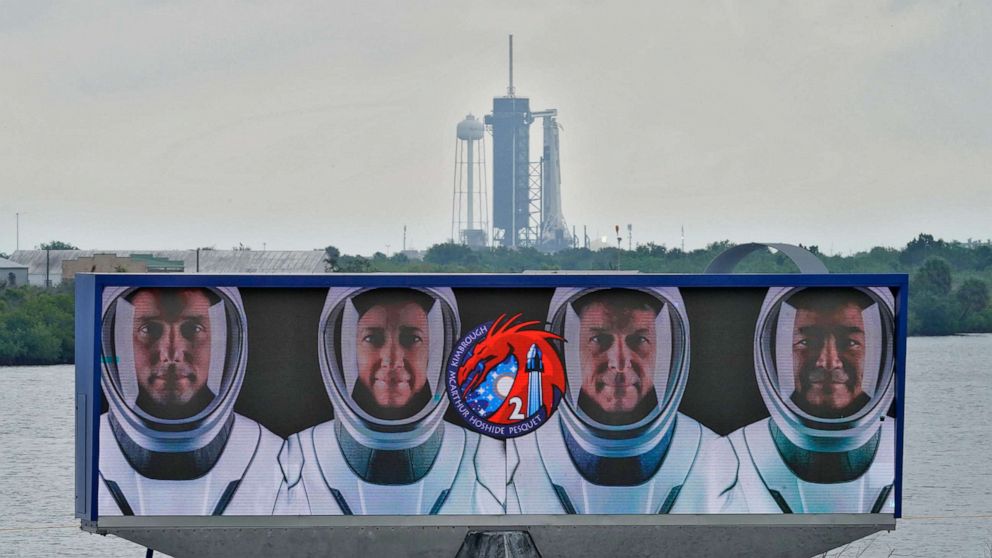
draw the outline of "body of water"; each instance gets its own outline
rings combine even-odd
[[[992,417],[988,413],[992,408],[992,334],[933,338],[910,338],[908,354],[903,517],[894,532],[882,533],[828,554],[861,558],[897,556],[932,557],[940,556],[992,558]],[[143,557],[144,549],[128,541],[81,532],[74,516],[73,366],[0,368],[0,556],[68,556]]]

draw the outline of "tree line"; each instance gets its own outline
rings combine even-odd
[[[52,289],[29,286],[0,287],[0,365],[56,364],[73,362],[74,352],[74,294],[70,285]]]
[[[848,255],[825,255],[816,245],[804,247],[818,256],[831,273],[905,273],[910,275],[909,335],[917,335],[992,332],[992,309],[990,305],[989,286],[992,281],[992,242],[943,241],[928,234],[920,234],[903,248],[878,247]],[[532,248],[474,250],[460,244],[448,243],[434,245],[424,252],[422,259],[411,259],[401,252],[390,256],[378,251],[370,257],[343,254],[333,245],[325,249],[326,270],[330,272],[366,273],[371,272],[437,273],[456,272],[512,273],[527,270],[635,270],[647,273],[701,273],[716,256],[734,245],[730,240],[710,244],[704,248],[687,251],[649,242],[630,250],[610,247],[594,251],[583,248],[568,249],[554,253],[544,253]],[[735,271],[745,273],[790,273],[799,271],[783,253],[755,252],[740,262]]]
[[[825,255],[815,246],[805,247],[818,255],[832,273],[906,273],[910,275],[909,335],[940,335],[975,332],[992,332],[992,306],[990,302],[989,285],[992,281],[992,244],[941,240],[927,234],[921,234],[901,249],[879,247],[849,255]],[[376,253],[369,257],[343,254],[331,245],[325,249],[326,272],[382,272],[424,273],[465,272],[513,273],[528,270],[635,270],[651,273],[701,273],[712,259],[734,244],[724,240],[690,252],[651,243],[628,250],[609,248],[596,251],[579,248],[549,254],[530,248],[473,250],[458,244],[446,243],[434,245],[425,252],[422,259],[412,259],[401,253],[390,255]],[[0,365],[52,364],[73,362],[74,293],[71,281],[52,289],[28,286],[8,287],[0,284]],[[799,271],[786,256],[765,251],[752,254],[738,265],[737,272],[787,273]]]

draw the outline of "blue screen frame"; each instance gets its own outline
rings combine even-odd
[[[77,418],[76,463],[76,517],[93,522],[98,521],[99,443],[99,416],[102,403],[100,341],[102,295],[104,287],[217,287],[226,286],[242,288],[328,288],[337,286],[370,287],[530,288],[589,287],[633,288],[642,287],[744,288],[793,287],[888,287],[894,289],[896,298],[895,363],[897,426],[896,436],[894,518],[902,517],[904,427],[905,421],[905,367],[908,319],[908,274],[736,274],[556,273],[512,274],[348,274],[304,275],[221,274],[77,274],[75,282],[76,296],[76,400],[86,402]]]

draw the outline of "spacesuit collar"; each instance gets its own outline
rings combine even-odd
[[[429,473],[441,449],[443,439],[444,427],[442,422],[422,444],[407,449],[393,450],[383,450],[370,448],[361,444],[352,437],[340,421],[335,421],[335,433],[343,456],[354,473],[366,482],[381,485],[402,485],[417,482]]]
[[[861,447],[845,452],[817,452],[804,449],[792,443],[778,427],[772,419],[768,423],[772,439],[781,457],[790,470],[800,479],[812,483],[835,483],[851,481],[863,475],[872,465],[881,437],[881,428]]]
[[[232,413],[216,437],[201,448],[185,452],[157,452],[146,449],[131,439],[112,412],[107,414],[111,429],[122,453],[132,468],[144,477],[157,480],[192,480],[203,476],[211,470],[222,454],[231,432],[235,417]]]
[[[656,445],[640,455],[625,457],[603,457],[585,451],[562,421],[560,426],[568,453],[577,470],[590,483],[607,486],[632,486],[644,483],[655,475],[663,463],[677,425],[677,416],[672,425]]]

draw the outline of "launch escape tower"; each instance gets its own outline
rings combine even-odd
[[[485,116],[484,123],[492,134],[493,152],[493,193],[492,240],[495,245],[507,247],[533,247],[545,251],[555,251],[575,245],[573,235],[569,233],[561,209],[561,178],[559,154],[559,125],[557,121],[557,109],[531,111],[529,98],[516,96],[513,81],[513,35],[509,39],[509,83],[506,96],[494,97],[492,113]],[[457,208],[453,209],[453,229],[458,227],[458,238],[465,245],[478,246],[479,233],[485,234],[486,230],[466,212],[463,227],[461,203],[456,201]],[[539,161],[530,161],[530,126],[537,119],[543,119],[543,149]],[[472,180],[469,176],[467,197],[473,201]],[[458,199],[460,178],[456,175],[455,191]],[[466,120],[459,124],[459,138],[462,142],[462,125],[470,121]]]

